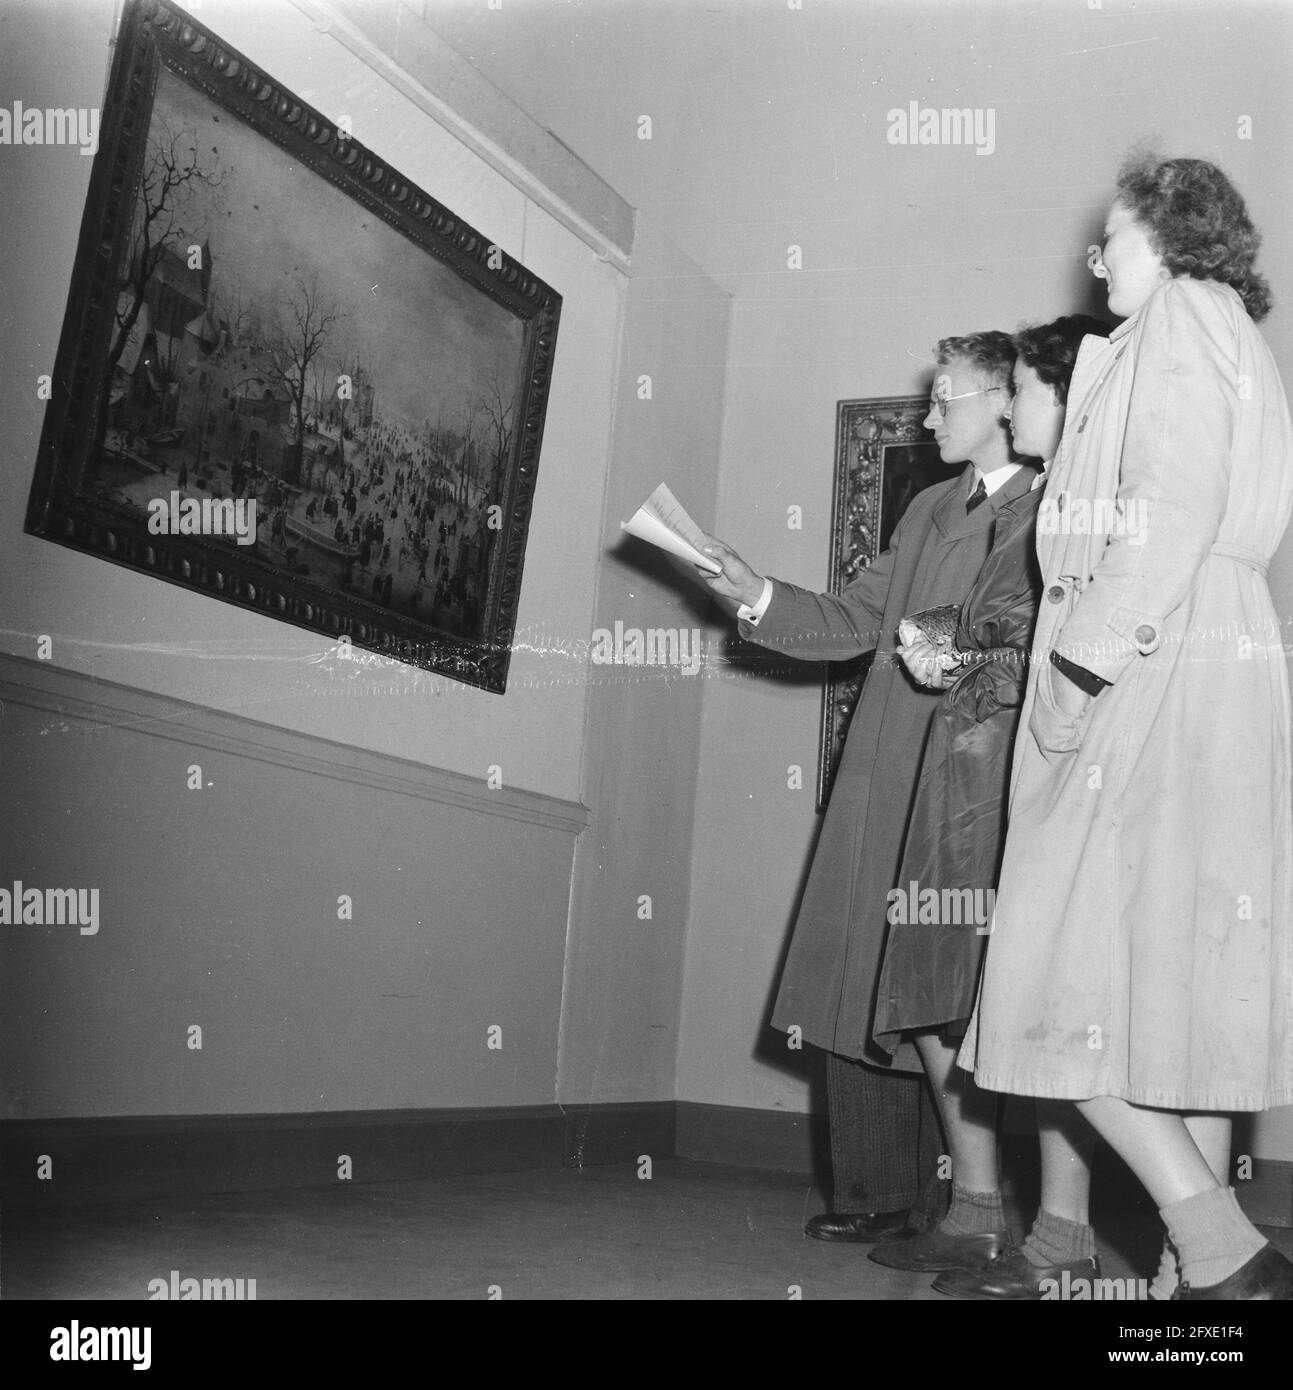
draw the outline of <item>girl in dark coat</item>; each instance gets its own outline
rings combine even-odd
[[[904,1034],[911,1034],[934,1089],[951,1149],[954,1185],[959,1174],[997,1171],[997,1095],[980,1090],[954,1062],[975,1001],[1004,840],[1010,761],[1042,586],[1034,547],[1044,473],[1029,491],[1007,503],[997,515],[991,550],[945,641],[917,632],[934,622],[907,624],[899,654],[917,683],[946,690],[931,722],[896,888],[890,895],[888,931],[876,995],[873,1032],[877,1044],[893,1054]],[[1051,459],[1058,445],[1072,368],[1084,335],[1108,336],[1109,327],[1087,316],[1071,316],[1016,335],[1015,398],[1008,408],[1016,452]],[[1083,1272],[1093,1272],[1093,1245],[1086,1212],[1090,1140],[1067,1116],[1052,1126],[1043,1115],[1044,1142],[1060,1146],[1068,1162],[1049,1165],[1058,1190],[1043,1196],[1040,1242],[1046,1270],[1074,1262],[1055,1259],[1049,1229],[1058,1219],[1067,1245],[1082,1246]],[[911,1268],[909,1240],[900,1236],[893,1250],[878,1246],[873,1258]],[[981,1193],[960,1187],[960,1194],[985,1212],[1000,1210],[998,1191]],[[938,1233],[917,1237],[932,1245],[918,1267],[939,1268]],[[950,1217],[946,1236],[968,1235]]]

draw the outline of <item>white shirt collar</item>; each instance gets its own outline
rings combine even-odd
[[[976,490],[979,482],[983,482],[986,495],[991,496],[1003,486],[1023,465],[1016,463],[1012,463],[1000,467],[986,473],[981,472],[977,465],[974,465],[974,480],[971,486],[971,494]]]

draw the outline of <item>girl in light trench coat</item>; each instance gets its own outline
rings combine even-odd
[[[1293,424],[1271,354],[1254,325],[1270,305],[1265,283],[1252,267],[1259,238],[1226,176],[1205,161],[1138,159],[1123,168],[1095,273],[1107,279],[1110,311],[1127,318],[1107,340],[1087,338],[1075,367],[1063,440],[1039,516],[1037,549],[1044,585],[1014,760],[1007,839],[981,993],[960,1060],[990,1090],[1073,1100],[1154,1197],[1181,1265],[1175,1299],[1293,1298],[1293,1268],[1249,1223],[1208,1160],[1230,1112],[1293,1103],[1293,989],[1289,687],[1281,632],[1265,576],[1293,508]]]

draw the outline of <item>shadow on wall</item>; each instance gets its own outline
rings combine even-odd
[[[1094,277],[1085,259],[1071,269],[1069,280],[1072,290],[1073,307],[1063,310],[1068,314],[1088,314],[1110,323],[1117,323],[1117,318],[1109,312],[1107,300],[1107,281]],[[1085,247],[1101,247],[1104,237],[1104,211],[1097,215],[1093,215],[1087,225]]]

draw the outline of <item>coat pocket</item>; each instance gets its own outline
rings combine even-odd
[[[1073,752],[1080,746],[1093,699],[1074,685],[1048,660],[1043,662],[1038,673],[1036,695],[1030,721],[1030,729],[1039,747],[1045,755],[1055,755]],[[1075,714],[1057,706],[1054,689],[1056,682],[1067,682],[1081,703]]]

